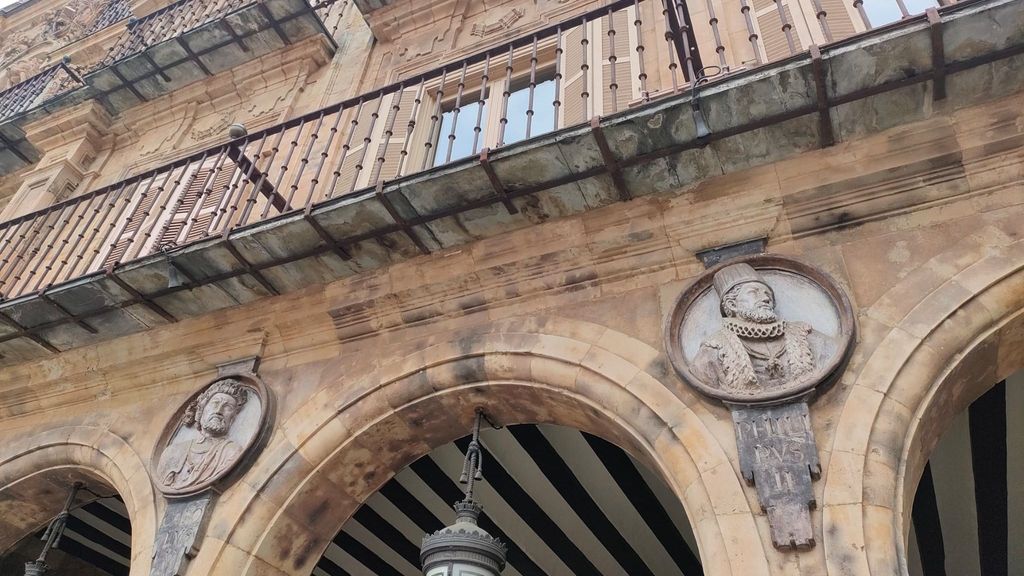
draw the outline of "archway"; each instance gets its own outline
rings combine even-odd
[[[83,485],[73,503],[66,529],[55,550],[47,556],[47,564],[66,573],[92,576],[142,574],[148,572],[156,523],[156,501],[143,462],[124,440],[107,430],[89,427],[64,427],[24,436],[17,442],[0,447],[0,574],[23,574],[25,561],[34,560],[42,549],[41,535],[51,520],[62,510],[73,484],[77,482]]]
[[[769,573],[763,543],[742,486],[723,448],[703,419],[663,384],[671,378],[667,361],[650,346],[600,326],[556,318],[496,322],[489,332],[430,347],[403,361],[385,364],[368,377],[327,388],[279,425],[279,433],[246,481],[247,489],[225,494],[224,509],[238,512],[211,526],[206,542],[223,542],[223,546],[201,550],[195,562],[211,573],[230,568],[243,574],[309,575],[333,537],[360,506],[396,474],[418,458],[465,435],[470,428],[476,407],[501,416],[508,422],[564,425],[609,440],[665,480],[675,497],[682,502],[699,548],[700,561],[708,573],[757,575]],[[729,537],[725,538],[721,524],[728,523]]]
[[[534,576],[560,574],[655,576],[698,576],[704,574],[696,553],[697,547],[681,503],[659,477],[611,443],[565,426],[523,424],[484,429],[481,434],[484,456],[485,482],[477,484],[476,499],[485,506],[481,526],[508,546],[508,564],[504,576]],[[336,535],[313,571],[313,576],[416,576],[420,574],[419,549],[421,537],[450,524],[454,516],[450,504],[462,497],[459,476],[469,440],[467,436],[431,451],[395,476],[363,504]]]

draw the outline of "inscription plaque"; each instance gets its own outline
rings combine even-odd
[[[812,430],[808,403],[817,391],[837,380],[850,354],[854,331],[852,308],[844,292],[823,272],[791,258],[763,254],[732,259],[709,270],[681,295],[666,327],[666,345],[673,365],[684,381],[704,394],[721,401],[731,409],[742,473],[748,484],[755,485],[761,505],[768,517],[774,546],[786,549],[807,549],[815,545],[810,513],[815,504],[811,482],[820,476],[820,465]]]

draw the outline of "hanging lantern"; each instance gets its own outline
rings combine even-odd
[[[483,508],[473,498],[475,481],[483,479],[482,468],[482,454],[479,441],[480,424],[483,413],[478,410],[472,439],[467,450],[460,482],[467,485],[464,499],[454,505],[456,520],[454,524],[424,537],[420,556],[424,576],[499,576],[506,563],[507,547],[480,527],[478,521]]]
[[[70,511],[78,492],[84,485],[80,482],[75,482],[72,487],[62,510],[49,524],[43,536],[45,540],[43,549],[36,560],[25,563],[25,576],[43,576],[48,571],[48,566],[45,561],[50,550],[58,545],[66,524]]]

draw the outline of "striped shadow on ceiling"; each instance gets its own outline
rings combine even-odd
[[[484,483],[477,483],[477,499],[485,506],[480,525],[509,546],[508,563],[503,576],[560,576],[564,575],[641,576],[696,576],[703,575],[691,530],[680,502],[659,477],[640,465],[619,448],[599,438],[568,428],[549,425],[514,425],[498,430],[482,430]],[[313,572],[314,576],[420,576],[419,545],[425,533],[436,531],[455,519],[451,504],[463,497],[458,479],[469,437],[436,449],[398,474],[367,501],[338,533]]]
[[[910,576],[993,576],[1024,575],[1024,371],[1020,371],[984,394],[954,420],[932,453],[918,486],[913,506],[908,558]]]

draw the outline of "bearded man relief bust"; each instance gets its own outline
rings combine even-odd
[[[250,389],[235,379],[216,381],[190,403],[181,418],[179,430],[191,428],[198,432],[193,434],[176,434],[161,456],[157,479],[164,491],[182,493],[191,491],[216,481],[235,465],[244,451],[244,447],[231,438],[232,427],[239,413],[249,400]]]
[[[693,361],[693,373],[710,387],[738,395],[756,395],[775,388],[796,386],[814,376],[817,368],[827,361],[827,351],[835,349],[830,337],[817,331],[807,322],[781,320],[776,313],[776,296],[773,290],[750,264],[740,263],[723,267],[713,276],[713,286],[719,297],[723,327],[703,341]]]

